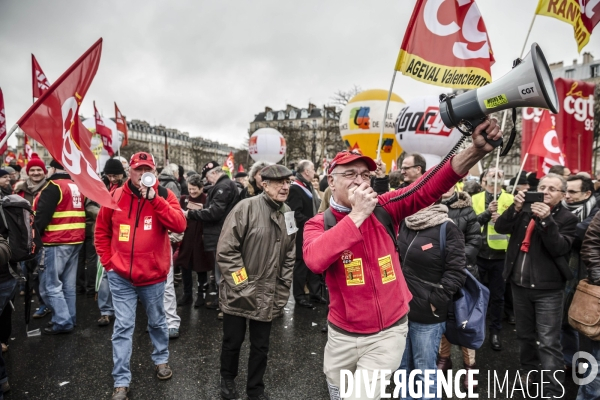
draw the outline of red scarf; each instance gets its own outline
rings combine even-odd
[[[535,225],[535,220],[532,219],[527,227],[526,234],[521,246],[520,250],[526,253],[528,253],[530,245],[531,237],[532,236]]]

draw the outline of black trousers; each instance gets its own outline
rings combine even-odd
[[[248,397],[257,397],[264,392],[264,383],[263,379],[266,369],[270,334],[272,322],[264,322],[253,320],[249,320],[250,346],[250,350],[248,366],[248,377],[246,390]],[[240,349],[244,341],[246,330],[246,318],[231,315],[224,313],[223,317],[223,339],[221,357],[221,364],[220,373],[223,378],[232,380],[236,378],[238,373]]]
[[[183,285],[183,293],[191,295],[193,294],[193,269],[187,269],[182,267],[181,269]],[[198,291],[199,295],[202,295],[202,285],[207,282],[207,272],[196,272],[198,281]]]
[[[504,259],[490,260],[478,257],[477,262],[480,278],[482,282],[488,282],[488,288],[490,292],[489,308],[490,322],[489,331],[490,329],[490,334],[498,334],[502,328],[502,319],[504,307],[505,282],[502,276],[504,265]]]
[[[544,374],[545,385],[544,390],[544,396],[560,395],[563,391],[560,385],[554,378],[554,372],[559,371],[556,376],[560,382],[564,382],[564,364],[562,348],[560,340],[563,308],[564,289],[542,290],[524,288],[511,283],[516,324],[517,339],[520,346],[520,358],[521,368],[526,371],[535,370],[550,370]]]
[[[308,268],[302,258],[296,259],[293,274],[293,295],[296,301],[301,300],[305,298],[305,293],[304,289],[305,285],[308,287],[310,296],[322,296],[321,291],[321,280],[319,276],[308,269]]]
[[[97,264],[98,258],[94,244],[94,236],[86,237],[84,242],[79,252],[78,261],[76,285],[79,290],[84,289],[88,291],[95,291],[95,286],[97,271]]]

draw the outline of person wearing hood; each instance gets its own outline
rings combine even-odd
[[[10,178],[10,172],[5,169],[0,169],[0,196],[3,197],[13,194],[12,185],[11,187]],[[10,167],[6,167],[4,168],[8,168]]]
[[[27,164],[26,169],[28,179],[16,184],[14,192],[24,198],[32,204],[35,197],[42,189],[46,183],[46,178],[47,170],[45,164],[36,153],[32,153],[31,158]]]
[[[409,289],[413,296],[409,304],[408,323],[408,332],[405,349],[400,367],[408,375],[414,370],[426,371],[436,369],[436,364],[438,345],[445,330],[449,306],[454,295],[463,285],[466,279],[466,258],[465,239],[460,229],[448,215],[448,207],[439,202],[405,218],[401,225],[398,237],[398,247],[400,255],[402,271]],[[430,393],[436,393],[436,380],[427,388]],[[422,373],[417,375],[416,379],[421,381],[424,388],[427,384]],[[441,252],[441,236],[445,233],[445,252]],[[441,229],[445,224],[445,231]]]
[[[248,175],[248,184],[240,194],[240,198],[243,199],[249,198],[262,193],[262,179],[259,173],[262,169],[270,165],[270,163],[263,161],[258,161],[252,166]]]
[[[574,355],[579,349],[579,335],[577,331],[568,324],[568,311],[572,302],[575,291],[579,281],[586,278],[586,268],[580,257],[582,244],[587,230],[593,219],[599,209],[596,198],[594,195],[594,185],[592,179],[579,175],[575,175],[567,178],[567,189],[565,197],[562,201],[562,206],[568,209],[574,215],[578,218],[575,237],[572,244],[569,262],[569,267],[574,277],[566,282],[565,293],[565,298],[563,312],[563,321],[561,329],[561,342],[564,360],[567,368],[571,367]],[[566,374],[570,376],[570,369]]]
[[[42,333],[53,335],[72,332],[76,323],[76,303],[75,296],[78,255],[84,241],[86,224],[85,199],[78,187],[58,161],[52,160],[48,173],[48,183],[34,200],[33,208],[35,212],[34,224],[37,232],[41,234],[41,239],[44,246],[39,268],[40,292],[45,304],[52,310],[52,325],[45,328]]]
[[[113,369],[114,389],[112,400],[127,400],[131,379],[130,360],[133,347],[133,336],[138,298],[144,307],[148,318],[147,328],[154,348],[152,356],[157,378],[161,380],[171,379],[173,373],[168,364],[169,354],[169,336],[164,302],[166,281],[171,269],[171,247],[168,232],[182,233],[186,228],[186,220],[175,194],[156,183],[151,188],[141,185],[142,175],[147,172],[154,173],[156,166],[152,154],[140,152],[133,155],[130,162],[130,177],[121,188],[116,189],[113,195],[120,209],[115,210],[102,206],[96,222],[95,241],[98,256],[107,273],[115,314],[115,320],[112,340],[114,365]]]
[[[480,225],[477,220],[477,217],[472,207],[471,197],[466,192],[458,191],[454,187],[442,195],[441,204],[448,207],[448,216],[463,234],[465,243],[466,268],[473,276],[478,277],[477,256],[482,242],[480,230]],[[443,335],[442,337],[437,364],[437,369],[445,371],[452,369],[451,354],[451,345]],[[463,347],[462,351],[464,366],[466,370],[477,368],[475,364],[475,350],[470,349]],[[465,388],[472,384],[475,391],[476,385],[470,383],[465,374],[464,384]]]
[[[158,177],[158,181],[160,185],[172,191],[179,201],[181,195],[181,187],[178,181],[179,170],[177,164],[168,164],[161,172]]]

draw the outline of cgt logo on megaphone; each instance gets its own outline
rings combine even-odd
[[[439,111],[439,107],[430,106],[424,111],[411,111],[409,107],[403,108],[397,119],[397,134],[399,134],[401,140],[403,133],[408,131],[417,134],[425,134],[442,136],[447,137],[451,134],[453,128],[447,128],[443,122]]]

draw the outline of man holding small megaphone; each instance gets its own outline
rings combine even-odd
[[[107,272],[116,317],[112,339],[114,365],[113,370],[114,388],[112,400],[126,400],[131,378],[130,363],[136,308],[139,297],[148,317],[148,332],[154,346],[152,357],[158,379],[164,380],[172,378],[172,372],[168,364],[169,353],[168,348],[169,336],[164,304],[165,286],[171,263],[171,248],[168,232],[182,233],[186,228],[186,219],[175,195],[169,190],[157,185],[154,157],[150,153],[140,152],[132,156],[130,162],[130,177],[123,186],[112,192],[120,209],[101,208],[96,222],[95,243],[100,260]]]

